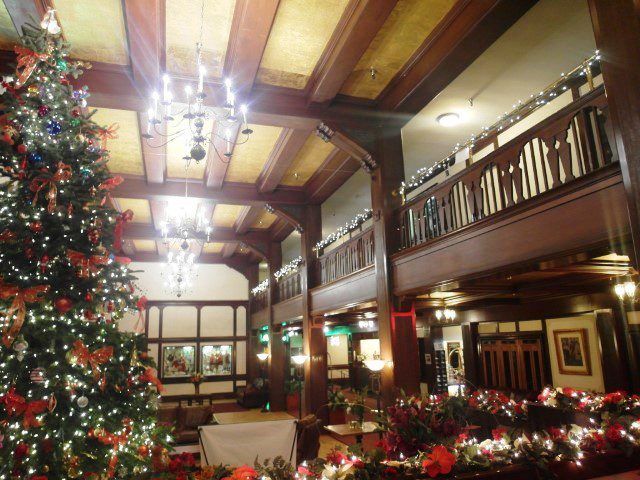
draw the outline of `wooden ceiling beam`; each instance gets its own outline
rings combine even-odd
[[[347,6],[340,22],[312,78],[309,101],[321,103],[332,100],[338,93],[342,86],[357,64],[397,3],[397,0],[351,0]]]
[[[158,138],[146,139],[141,136],[141,147],[146,177],[149,183],[162,184],[166,178],[166,145],[162,145],[166,142],[166,136],[167,132],[166,123],[154,127],[162,134]],[[139,131],[142,133],[147,132],[147,113],[138,113],[138,117]]]
[[[285,240],[295,229],[293,225],[282,218],[278,218],[271,227],[270,232],[271,236],[271,240],[277,242],[281,242]]]
[[[335,148],[321,167],[314,173],[305,186],[308,201],[312,204],[320,204],[324,202],[360,168],[357,162],[351,158],[349,154],[337,148]]]
[[[395,111],[401,113],[416,114],[471,64],[537,2],[537,0],[475,0],[458,2],[428,37],[414,55],[397,74],[376,100],[379,110]],[[409,121],[413,115],[405,115],[404,122]]]
[[[161,224],[165,219],[166,215],[167,203],[166,201],[154,200],[153,199],[149,201],[153,225],[157,231],[161,228]]]
[[[226,138],[227,133],[220,122],[214,122],[212,137],[213,139],[209,146],[207,161],[207,165],[205,171],[206,186],[218,190],[222,188],[231,159],[224,154],[233,153],[235,143],[239,133],[239,125],[230,127],[229,136],[230,146]]]
[[[358,161],[363,169],[369,173],[377,167],[377,163],[370,153],[364,147],[348,136],[337,129],[323,122],[316,128],[316,134],[324,141],[333,145],[348,154],[352,158]]]
[[[253,86],[279,4],[279,0],[237,0],[235,7],[223,72],[223,76],[232,80],[235,88],[242,92],[249,92]]]
[[[230,258],[225,258],[221,255],[217,254],[209,254],[203,253],[196,259],[195,263],[200,264],[224,264],[234,268],[244,267],[250,263],[248,256],[240,255],[236,255]],[[141,252],[132,254],[130,257],[133,262],[158,263],[163,263],[166,261],[166,257],[151,252]]]
[[[225,183],[221,189],[215,190],[207,187],[201,183],[191,182],[189,186],[189,197],[205,202],[217,202],[238,205],[249,205],[261,207],[267,203],[275,205],[279,204],[290,205],[303,205],[306,201],[304,191],[300,189],[285,189],[281,188],[272,193],[262,193],[257,191],[255,185],[247,184]],[[126,180],[112,192],[113,197],[127,198],[167,200],[167,201],[184,196],[184,182],[167,181],[163,185],[147,183],[143,178],[135,177],[128,177],[123,175]]]
[[[228,228],[214,227],[210,236],[211,242],[241,242],[249,244],[256,243],[264,243],[270,240],[269,232],[267,230],[263,231],[250,231],[243,234],[238,234],[235,230]],[[148,224],[130,223],[124,228],[123,238],[128,239],[137,239],[164,240],[160,231],[155,229],[153,225]]]
[[[281,133],[275,144],[259,177],[257,183],[258,191],[264,193],[271,193],[277,188],[289,167],[309,137],[310,131],[297,129],[293,129],[285,128]]]
[[[239,234],[244,234],[248,232],[258,218],[262,212],[262,208],[251,206],[245,206],[238,216],[234,224],[234,230]]]
[[[232,257],[235,253],[240,243],[236,242],[231,242],[229,243],[225,243],[225,244],[222,250],[222,257],[224,258],[228,258]]]
[[[47,10],[48,2],[41,0],[4,0],[4,3],[16,31],[20,35],[22,35],[22,26],[26,23],[38,22]]]

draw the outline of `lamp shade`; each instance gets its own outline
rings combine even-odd
[[[291,360],[297,365],[302,365],[306,362],[309,357],[306,355],[301,354],[299,355],[295,355],[291,356]]]
[[[256,354],[259,360],[261,361],[265,361],[269,356],[269,354],[265,352],[260,353]]]
[[[380,359],[366,359],[368,360],[364,360],[364,364],[369,370],[373,372],[377,372],[381,371],[384,367],[386,363],[384,360]]]

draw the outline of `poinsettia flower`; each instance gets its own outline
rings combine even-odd
[[[447,448],[441,445],[438,445],[433,448],[431,452],[423,462],[422,467],[423,469],[432,479],[441,474],[447,474],[451,472],[452,468],[456,461],[456,456],[449,452]]]
[[[326,464],[324,469],[322,473],[322,477],[331,480],[343,480],[347,478],[347,476],[352,475],[354,468],[352,463],[344,463],[344,464],[337,466],[330,464]]]
[[[232,473],[230,477],[226,477],[222,480],[252,480],[256,479],[258,475],[256,471],[252,468],[246,465],[235,468]]]
[[[492,430],[492,436],[495,441],[499,441],[503,439],[504,435],[508,432],[508,429],[504,427],[499,427]]]

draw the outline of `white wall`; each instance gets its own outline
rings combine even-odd
[[[301,255],[301,240],[300,233],[294,230],[282,243],[282,264],[285,265],[289,263]]]
[[[335,231],[338,227],[342,226],[353,218],[356,214],[361,213],[366,208],[371,208],[370,175],[360,169],[329,198],[321,206],[322,232],[323,237]]]

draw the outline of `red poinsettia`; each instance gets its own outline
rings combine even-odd
[[[452,468],[456,461],[456,458],[445,446],[439,445],[433,448],[431,452],[423,462],[422,465],[423,470],[432,478],[434,478],[441,474],[447,474],[451,472]]]
[[[624,435],[624,429],[622,425],[618,423],[615,423],[609,427],[606,432],[605,436],[608,442],[615,446],[623,439]]]
[[[504,434],[508,432],[508,429],[504,427],[499,427],[492,430],[492,434],[494,441],[499,441],[503,439]]]
[[[231,476],[223,478],[223,480],[254,480],[258,475],[256,471],[252,468],[246,465],[238,467],[232,472]]]
[[[621,403],[624,399],[626,395],[626,392],[618,391],[614,392],[612,392],[605,395],[602,401],[602,403],[606,405],[615,404]]]

